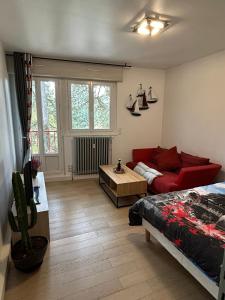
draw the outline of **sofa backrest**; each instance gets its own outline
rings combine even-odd
[[[213,181],[217,175],[221,168],[221,165],[212,163],[210,163],[210,164],[202,166],[198,166],[188,167],[182,168],[179,174],[175,183],[183,189],[186,189],[191,188],[195,186],[200,186],[209,184],[213,183]]]
[[[208,165],[209,163],[209,158],[207,158],[196,156],[186,153],[185,153],[181,151],[180,158],[181,159],[182,167],[188,167],[197,166]]]
[[[144,148],[142,149],[133,149],[132,152],[132,158],[133,162],[146,162],[150,161],[152,157],[156,153],[156,149],[158,148]]]
[[[161,151],[167,150],[160,147],[156,147],[154,148],[147,148],[137,149],[133,149],[132,154],[132,161],[135,162],[149,162],[156,163],[155,158]],[[186,167],[197,166],[204,165],[208,165],[209,163],[209,159],[207,158],[192,155],[181,151],[179,155],[181,162],[181,168]]]

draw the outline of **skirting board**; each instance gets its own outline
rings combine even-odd
[[[70,181],[74,180],[74,181],[90,179],[96,179],[98,178],[98,174],[88,175],[59,175],[47,175],[49,174],[45,175],[45,182],[55,182]]]
[[[142,219],[144,228],[148,231],[150,232],[150,234],[182,265],[203,287],[216,299],[218,299],[219,288],[214,281],[213,281],[208,277],[193,263],[180,251],[161,233],[148,222],[144,219]]]
[[[72,179],[71,174],[70,176],[68,175],[47,175],[49,174],[45,175],[45,182],[56,182],[67,181],[71,181]]]
[[[73,175],[72,181],[73,180],[75,181],[78,180],[76,181],[80,180],[95,179],[96,179],[100,176],[97,174],[91,174],[87,175]]]

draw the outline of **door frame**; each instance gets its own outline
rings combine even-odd
[[[33,76],[33,80],[35,81],[36,101],[37,109],[37,114],[39,138],[39,153],[32,156],[39,157],[42,163],[41,169],[47,174],[51,174],[64,173],[63,158],[63,142],[62,133],[61,114],[61,110],[60,101],[61,97],[60,92],[60,80],[56,78],[49,77],[45,77]],[[58,153],[54,154],[55,153],[44,153],[44,148],[43,125],[42,103],[41,99],[41,81],[54,81],[55,83],[56,108],[57,120],[57,126],[58,148]],[[47,171],[47,159],[50,157],[57,157],[58,159],[58,170],[51,170]]]

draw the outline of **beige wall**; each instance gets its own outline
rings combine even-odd
[[[117,126],[121,133],[121,134],[113,138],[113,161],[115,162],[118,158],[122,159],[124,163],[131,159],[131,150],[134,148],[141,148],[159,145],[161,140],[162,123],[163,107],[164,97],[165,71],[160,70],[137,68],[132,68],[130,69],[125,69],[124,72],[123,82],[118,83],[117,92]],[[143,83],[143,87],[148,93],[148,89],[151,84],[159,100],[157,103],[150,106],[149,110],[141,111],[142,116],[138,117],[132,116],[126,108],[126,104],[130,93],[135,97],[139,83]]]
[[[11,177],[12,171],[15,165],[15,158],[13,137],[12,128],[10,101],[8,90],[8,80],[5,63],[5,58],[2,46],[0,41],[0,110],[1,114],[0,121],[0,138],[1,136],[0,145],[0,275],[0,299],[1,299],[4,286],[4,272],[5,272],[7,252],[9,248],[7,244],[8,244],[7,234],[8,230],[8,221],[7,216],[8,208],[8,204],[11,198],[12,194]]]
[[[117,159],[122,159],[123,164],[131,160],[131,150],[134,148],[138,148],[154,146],[160,144],[161,138],[164,95],[165,71],[159,70],[139,68],[124,69],[123,82],[119,82],[117,85],[117,129],[114,133],[112,143],[112,159],[113,163],[117,162]],[[143,88],[147,90],[151,84],[155,92],[159,99],[157,103],[151,105],[149,110],[143,111],[141,116],[139,117],[132,116],[126,108],[130,93],[135,97],[138,87],[139,82],[143,84]],[[66,174],[69,175],[68,166],[72,164],[72,141],[73,137],[71,135],[65,135],[64,142],[64,161]],[[65,107],[64,111],[64,115],[68,115],[65,112],[69,109]]]
[[[177,144],[179,149],[190,153],[197,154],[208,157],[214,162],[220,162],[225,168],[225,75],[225,52],[221,52],[169,70],[166,74],[165,99],[164,110],[162,140],[162,145],[169,147]]]

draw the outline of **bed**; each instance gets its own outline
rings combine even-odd
[[[225,245],[225,182],[182,191],[145,197],[139,200],[130,208],[129,215],[130,225],[133,226],[143,224],[146,232],[146,240],[150,242],[150,237],[152,236],[191,273],[216,299],[218,296],[220,273],[220,269],[222,264]]]

